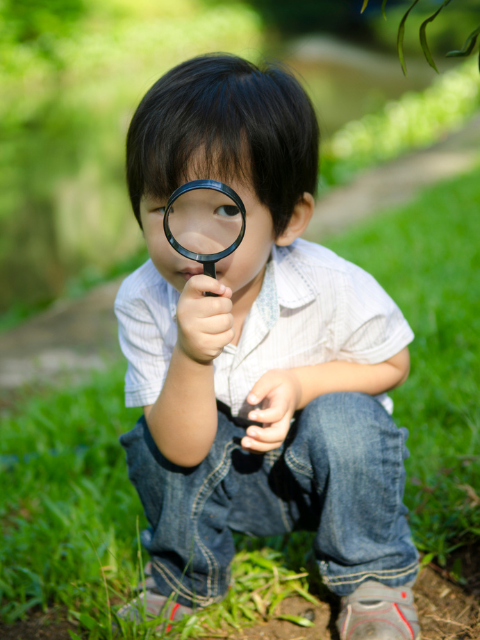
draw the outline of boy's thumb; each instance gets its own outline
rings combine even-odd
[[[256,405],[260,403],[265,397],[269,390],[269,388],[263,376],[255,383],[255,384],[247,397],[247,401],[249,404]]]

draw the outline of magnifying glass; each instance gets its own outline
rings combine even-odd
[[[238,248],[244,236],[246,221],[245,206],[237,193],[226,184],[212,180],[204,179],[189,182],[176,189],[170,197],[165,208],[163,223],[165,234],[172,247],[183,256],[203,264],[204,274],[216,278],[215,263],[229,255]],[[206,295],[217,295],[207,292]]]

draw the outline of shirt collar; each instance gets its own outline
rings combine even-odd
[[[279,317],[279,309],[274,261],[272,259],[267,262],[265,272],[261,289],[254,303],[265,323],[267,330],[271,329],[277,321]]]
[[[280,247],[273,245],[270,259],[267,264],[261,290],[254,304],[256,305],[269,330],[276,322],[279,316],[279,305],[288,308],[298,308],[311,302],[316,298],[316,293],[304,274],[299,264],[292,254],[295,247],[295,242],[287,247]],[[180,293],[168,283],[167,285],[169,310],[173,321],[176,321],[176,311]]]
[[[272,249],[272,262],[274,266],[278,302],[281,306],[292,309],[301,307],[313,301],[316,296],[316,292],[304,273],[298,260],[294,255],[296,247],[296,240],[293,244],[286,247],[281,247],[274,245]]]

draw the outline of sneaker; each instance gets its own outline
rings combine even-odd
[[[141,594],[133,600],[122,607],[116,612],[116,616],[124,620],[128,620],[140,622],[145,622],[157,618],[161,618],[159,626],[154,629],[158,632],[170,630],[172,622],[181,620],[185,616],[193,614],[193,610],[189,607],[176,603],[174,598],[164,596],[158,593],[154,580],[151,574],[151,566],[149,562],[145,567],[145,581],[141,583],[136,588]],[[118,629],[118,624],[113,624],[113,630]]]
[[[391,588],[376,581],[365,581],[353,593],[341,599],[341,608],[337,624],[341,640],[420,640],[420,628],[418,618],[413,599],[412,587],[404,586]]]

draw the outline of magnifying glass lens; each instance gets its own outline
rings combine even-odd
[[[173,237],[179,245],[188,251],[198,254],[217,254],[229,248],[237,239],[242,231],[243,219],[239,208],[235,202],[224,193],[210,189],[197,188],[180,195],[169,207],[166,212],[168,226]]]

